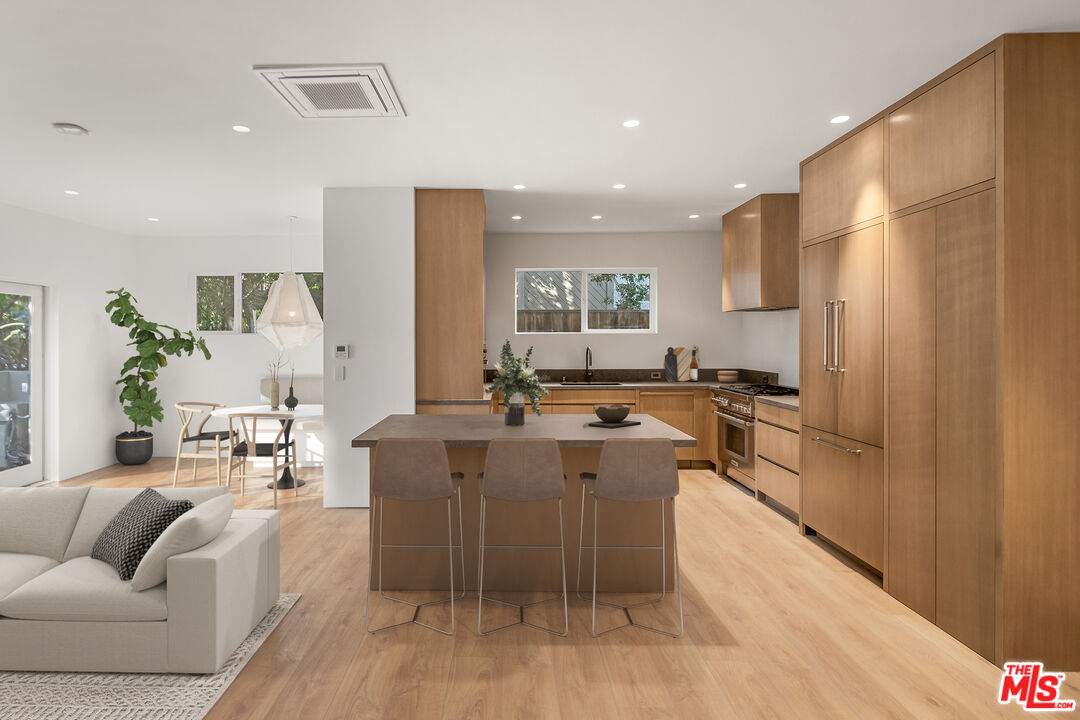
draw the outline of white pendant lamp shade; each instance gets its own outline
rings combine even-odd
[[[322,334],[323,322],[311,294],[302,276],[290,271],[282,273],[276,281],[271,285],[266,302],[256,321],[256,329],[280,350],[297,348],[307,344]]]

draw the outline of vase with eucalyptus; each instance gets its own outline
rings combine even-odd
[[[505,421],[507,425],[524,425],[524,400],[527,396],[533,410],[537,415],[541,415],[540,400],[549,393],[542,385],[546,378],[539,376],[531,365],[532,346],[524,356],[515,356],[510,343],[507,339],[502,348],[499,361],[495,365],[496,376],[489,388],[489,392],[503,392],[505,407]]]

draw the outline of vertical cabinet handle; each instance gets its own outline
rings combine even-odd
[[[833,337],[834,341],[833,364],[834,362],[833,370],[841,373],[846,371],[840,365],[840,339],[841,307],[846,303],[846,299],[833,300],[834,318],[834,326]]]
[[[834,301],[826,300],[823,305],[823,363],[825,372],[831,372],[835,369],[829,365],[829,310]]]

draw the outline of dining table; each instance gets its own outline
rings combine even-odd
[[[290,435],[292,431],[294,422],[301,420],[311,420],[322,419],[325,407],[321,404],[300,404],[291,410],[280,406],[276,409],[267,404],[263,405],[237,406],[227,406],[215,409],[211,412],[211,416],[225,418],[235,415],[259,415],[275,417],[281,422],[284,428],[283,435],[285,446],[285,457],[286,463],[281,475],[277,482],[278,490],[304,486],[307,482],[293,476],[289,462],[290,444]],[[267,485],[268,489],[274,486],[272,482]]]

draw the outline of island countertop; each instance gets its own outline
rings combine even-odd
[[[607,438],[670,438],[676,447],[694,447],[697,443],[695,438],[649,415],[631,414],[627,419],[640,421],[641,425],[614,429],[591,427],[586,424],[597,420],[596,415],[574,414],[527,415],[524,426],[506,426],[503,415],[389,415],[353,439],[351,445],[356,448],[373,448],[380,438],[440,438],[449,447],[485,447],[495,438],[555,438],[561,447],[601,447]]]

